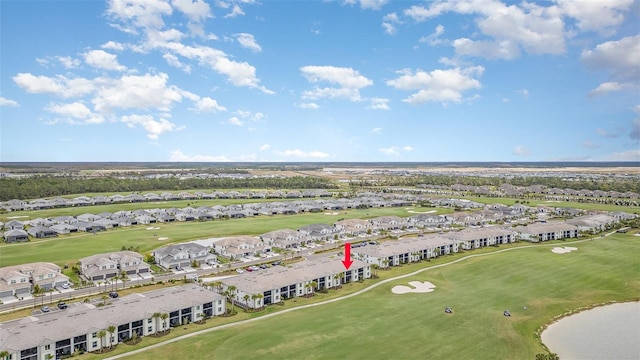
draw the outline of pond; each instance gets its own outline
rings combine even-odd
[[[541,334],[542,342],[548,347],[550,351],[557,354],[563,360],[577,359],[584,360],[619,359],[617,360],[629,359],[640,360],[640,302],[631,302],[608,305],[581,312],[564,318],[551,325]]]

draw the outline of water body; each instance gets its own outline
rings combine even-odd
[[[640,360],[640,302],[633,302],[608,305],[581,312],[577,314],[566,317],[551,325],[541,334],[543,343],[554,353],[558,354],[561,360],[602,360],[606,359],[627,360]]]

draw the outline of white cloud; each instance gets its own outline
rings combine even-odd
[[[280,156],[288,157],[303,158],[311,158],[316,159],[321,158],[325,158],[329,157],[329,154],[323,152],[317,151],[313,151],[307,152],[297,149],[292,149],[294,150],[274,151],[274,153]]]
[[[400,147],[396,146],[392,146],[385,148],[379,148],[378,151],[386,155],[391,156],[399,156],[401,151],[404,152],[410,152],[414,150],[412,146],[406,146]]]
[[[209,17],[211,17],[211,13],[210,9],[209,4],[204,1],[200,0],[190,1],[192,0],[172,0],[171,2],[175,9],[177,9],[186,15],[191,21],[196,22],[200,22]]]
[[[112,41],[108,41],[108,42],[102,45],[101,48],[109,50],[118,51],[122,51],[125,49],[125,45],[124,45],[121,43]]]
[[[230,117],[227,122],[232,125],[236,126],[240,126],[240,127],[244,125],[244,124],[239,118],[235,117]]]
[[[621,24],[624,19],[624,13],[628,12],[633,4],[633,0],[586,1],[564,0],[556,0],[558,4],[565,14],[570,17],[576,19],[578,28],[583,31],[594,31],[604,35],[612,35],[615,31],[614,27]]]
[[[179,149],[172,151],[170,156],[169,161],[174,162],[227,162],[233,161],[225,156],[198,155],[189,155],[185,154]]]
[[[238,62],[230,60],[225,52],[210,47],[202,46],[189,46],[176,42],[161,42],[152,45],[175,53],[186,58],[198,60],[199,63],[207,65],[217,72],[227,77],[233,85],[243,87],[257,88],[268,94],[273,94],[273,91],[269,90],[264,87],[259,85],[260,82],[255,73],[256,69],[251,65],[245,62]]]
[[[94,91],[95,90],[95,86],[92,81],[84,78],[69,78],[59,75],[57,77],[37,76],[30,73],[19,73],[12,78],[17,85],[29,93],[50,93],[65,98],[69,98],[86,95]]]
[[[530,155],[530,150],[523,146],[518,146],[514,148],[512,152],[514,155],[521,156],[526,156]]]
[[[108,8],[106,12],[110,18],[121,21],[123,25],[113,25],[122,30],[131,33],[135,33],[137,28],[161,28],[165,25],[162,17],[166,15],[171,15],[173,10],[171,6],[167,1],[159,0],[147,0],[143,1],[127,0],[110,0]]]
[[[261,46],[257,43],[253,35],[252,34],[244,33],[240,33],[235,35],[236,39],[241,46],[254,52],[261,52],[262,50]]]
[[[385,32],[389,35],[393,35],[397,33],[397,29],[396,26],[402,24],[397,14],[398,13],[390,13],[386,15],[383,18],[382,26]]]
[[[373,81],[359,74],[359,72],[350,68],[327,66],[305,66],[300,69],[302,73],[310,83],[329,82],[327,83],[338,85],[339,87],[316,88],[310,91],[306,91],[302,97],[314,100],[322,98],[345,98],[354,101],[361,101],[359,89],[372,85]]]
[[[254,113],[250,111],[240,110],[238,110],[233,113],[244,119],[248,119],[255,122],[259,122],[265,119],[266,116],[263,113],[259,112]]]
[[[360,5],[362,9],[366,9],[379,10],[385,5],[388,3],[388,0],[359,0]],[[350,0],[346,0],[345,3],[353,3],[356,1]]]
[[[392,147],[384,148],[379,148],[378,151],[379,151],[386,155],[393,156],[399,156],[400,154],[397,147],[393,146]]]
[[[259,150],[262,151],[264,151],[269,150],[271,146],[268,144],[263,144],[265,145],[260,146]]]
[[[426,43],[432,46],[438,45],[442,43],[443,42],[440,38],[441,35],[444,34],[445,30],[444,26],[440,24],[438,25],[437,25],[433,33],[425,37],[421,37],[418,42],[425,43]]]
[[[177,68],[181,69],[187,73],[191,73],[191,67],[188,65],[181,63],[177,56],[171,53],[166,53],[162,55],[165,60],[166,60],[169,65]]]
[[[129,127],[133,128],[140,126],[144,128],[147,133],[147,137],[152,140],[157,140],[160,134],[167,132],[180,130],[185,127],[179,127],[175,124],[163,118],[156,120],[150,115],[125,115],[120,118],[120,121],[124,123]]]
[[[70,69],[79,67],[81,63],[79,59],[74,59],[68,56],[57,56],[56,58],[65,68]]]
[[[369,99],[370,103],[367,107],[368,109],[381,110],[390,110],[390,108],[388,105],[389,99],[381,98],[371,98]]]
[[[589,149],[596,149],[600,147],[601,146],[597,144],[592,142],[592,141],[587,140],[582,143],[582,146]]]
[[[379,127],[375,128],[374,127],[371,131],[372,133],[376,135],[380,135],[382,132],[383,128]]]
[[[493,58],[510,59],[517,57],[521,49],[528,53],[535,54],[563,54],[566,49],[565,43],[564,22],[562,18],[562,11],[555,6],[541,6],[533,3],[525,2],[518,4],[512,3],[508,5],[496,0],[468,1],[433,2],[427,7],[416,5],[405,10],[403,14],[417,22],[422,22],[449,12],[477,16],[476,23],[481,33],[486,39],[473,40],[469,39],[458,39],[455,48],[458,55],[476,56]]]
[[[508,40],[498,41],[474,41],[467,38],[460,38],[453,41],[454,48],[457,55],[483,57],[489,59],[499,59],[508,60],[516,58],[521,54],[517,43]]]
[[[50,112],[63,117],[63,121],[73,124],[97,124],[101,123],[105,120],[103,116],[92,112],[87,106],[80,102],[74,102],[65,104],[53,103],[48,105],[46,110]]]
[[[319,107],[319,105],[315,103],[311,102],[307,102],[303,103],[297,104],[299,105],[297,106],[303,109],[318,109]]]
[[[640,35],[636,35],[623,38],[619,40],[605,42],[596,46],[593,50],[584,50],[581,55],[581,60],[591,69],[602,69],[610,73],[610,77],[612,81],[608,81],[601,84],[595,89],[590,92],[590,95],[602,95],[613,91],[636,90],[640,85],[640,67],[637,60],[640,59]]]
[[[236,17],[245,15],[245,13],[242,9],[238,4],[234,4],[230,12],[223,17],[228,18],[234,18]]]
[[[133,108],[144,109],[158,109],[162,111],[168,111],[174,102],[182,101],[182,97],[179,89],[173,86],[167,86],[168,75],[160,72],[159,74],[132,75],[123,76],[118,79],[96,79],[101,85],[93,101],[96,111],[103,112],[109,112],[116,108],[125,109]]]
[[[621,91],[627,91],[636,89],[638,87],[637,84],[630,83],[610,82],[604,82],[599,85],[594,89],[589,92],[589,96],[598,96],[605,95],[609,93]]]
[[[430,72],[426,72],[421,70],[412,71],[407,69],[398,71],[399,77],[395,79],[387,81],[387,85],[401,90],[410,91],[418,91],[402,101],[414,104],[418,104],[428,102],[439,102],[443,103],[454,102],[458,103],[463,100],[463,92],[473,89],[481,89],[481,82],[475,78],[482,75],[484,68],[480,66],[475,67],[447,69],[448,70],[437,69]]]
[[[20,87],[26,91],[30,93],[46,93],[61,94],[64,89],[64,85],[60,81],[56,79],[44,76],[36,76],[29,73],[19,73],[13,77],[14,82]]]
[[[14,107],[18,107],[20,106],[17,101],[11,100],[0,96],[0,106]]]
[[[523,97],[523,98],[528,99],[529,97],[529,91],[526,89],[523,89],[515,91]]]
[[[222,112],[227,110],[225,107],[218,104],[217,101],[209,97],[205,97],[198,99],[195,103],[195,110],[201,112]]]
[[[103,50],[92,50],[83,54],[86,63],[91,66],[102,69],[109,70],[118,71],[122,71],[126,70],[126,67],[119,64],[117,60],[117,56],[113,54],[108,53]]]

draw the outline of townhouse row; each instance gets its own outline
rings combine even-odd
[[[10,354],[5,358],[13,360],[39,360],[63,358],[77,352],[97,352],[105,348],[112,347],[129,339],[155,334],[180,325],[225,314],[226,310],[226,301],[223,296],[197,285],[191,284],[138,293],[111,300],[106,304],[98,303],[82,303],[72,304],[67,309],[35,314],[19,319],[0,323],[0,351],[6,351]]]

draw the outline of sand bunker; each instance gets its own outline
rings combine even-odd
[[[426,281],[424,282],[416,281],[412,281],[408,283],[412,288],[408,286],[400,285],[394,286],[391,291],[395,294],[418,293],[425,293],[432,292],[436,286],[430,282]]]
[[[161,228],[159,227],[147,227],[146,230],[158,230]]]
[[[329,213],[323,213],[326,215],[337,215],[340,213],[336,212],[333,212]]]
[[[554,247],[552,250],[553,253],[563,254],[564,253],[569,253],[578,249],[574,247]]]
[[[436,211],[437,210],[433,210],[422,212],[410,210],[406,211],[409,213],[426,214],[431,213],[435,213]]]
[[[167,237],[159,237],[158,240],[163,241],[161,240],[166,240],[169,238]]]

